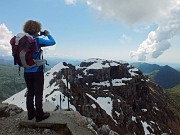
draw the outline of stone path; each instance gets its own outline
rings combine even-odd
[[[52,111],[54,112],[50,112],[50,117],[47,119],[40,122],[36,122],[35,119],[31,120],[27,120],[27,117],[26,117],[20,122],[20,126],[24,127],[33,128],[43,128],[52,129],[56,131],[57,133],[62,134],[61,132],[65,133],[67,135],[94,135],[94,134],[91,130],[87,128],[87,123],[88,125],[86,118],[80,115],[78,112],[74,111]]]

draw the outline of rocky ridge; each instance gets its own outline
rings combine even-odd
[[[178,110],[174,102],[160,86],[152,81],[148,76],[144,76],[141,71],[123,61],[113,61],[98,59],[90,59],[82,62],[76,67],[70,64],[65,63],[60,63],[54,67],[49,71],[45,73],[45,85],[44,106],[48,106],[47,109],[60,109],[64,108],[64,104],[69,102],[68,107],[79,112],[82,115],[93,120],[92,128],[98,135],[129,134],[173,134],[180,133],[177,125],[180,125],[179,120],[175,115],[171,108]],[[17,98],[25,94],[25,89],[24,91],[13,96],[5,101],[11,103],[17,100]],[[20,107],[24,107],[25,98],[20,101],[15,103]]]
[[[3,135],[43,135],[78,135],[82,134],[91,135],[95,135],[97,131],[92,130],[91,126],[92,124],[92,120],[87,118],[80,115],[79,112],[70,110],[62,110],[50,112],[50,117],[47,119],[43,121],[39,122],[35,122],[35,119],[31,120],[27,120],[27,112],[23,110],[15,105],[10,104],[6,104],[2,103],[4,104],[0,104],[0,134]]]
[[[90,59],[83,62],[77,67],[73,66],[74,65],[63,63],[69,68],[62,69],[58,72],[54,72],[54,78],[49,82],[58,86],[65,95],[70,97],[70,102],[82,115],[90,118],[94,121],[97,126],[96,129],[99,134],[101,134],[101,130],[100,130],[103,126],[107,126],[115,132],[119,134],[162,134],[164,133],[173,134],[174,132],[170,125],[177,122],[177,118],[169,108],[169,105],[174,103],[173,102],[163,89],[159,85],[155,83],[146,76],[143,75],[142,72],[127,63],[120,61],[112,61],[97,59]],[[62,79],[66,79],[66,83],[63,82]]]

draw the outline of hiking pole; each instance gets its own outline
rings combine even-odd
[[[59,108],[61,111],[61,93],[60,96],[60,104]]]

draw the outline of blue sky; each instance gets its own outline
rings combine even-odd
[[[1,55],[10,54],[9,50],[10,50],[9,38],[14,35],[22,31],[23,24],[30,19],[36,20],[42,23],[42,29],[48,29],[57,42],[56,46],[44,50],[45,54],[45,57],[51,56],[58,57],[62,57],[79,59],[98,58],[131,61],[146,60],[146,62],[159,63],[157,62],[170,63],[168,62],[179,63],[180,53],[180,47],[179,45],[180,41],[179,37],[180,31],[180,19],[178,20],[180,12],[180,8],[178,0],[153,0],[149,1],[139,0],[82,0],[33,0],[29,1],[19,0],[11,1],[13,0],[2,0],[0,6],[0,51]]]

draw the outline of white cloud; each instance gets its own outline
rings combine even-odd
[[[131,26],[146,25],[157,24],[157,28],[155,31],[151,31],[148,35],[147,39],[146,39],[140,44],[138,49],[136,50],[138,51],[131,51],[131,57],[135,57],[139,60],[146,60],[149,58],[158,58],[166,50],[171,47],[170,41],[174,36],[179,34],[180,32],[180,4],[179,0],[124,0],[84,0],[91,9],[95,9],[95,10],[100,13],[98,14],[108,19],[110,19]],[[124,40],[125,41],[126,37],[125,35],[120,38]]]
[[[1,57],[3,55],[11,55],[12,53],[12,49],[10,44],[10,40],[13,36],[11,30],[10,32],[5,24],[0,24],[0,53]],[[56,49],[56,45],[52,46],[42,48],[44,52],[44,54],[48,55],[52,55],[54,50]]]
[[[170,41],[174,36],[179,34],[180,30],[180,4],[179,0],[148,0],[150,1],[142,0],[106,0],[108,1],[102,0],[86,0],[88,5],[92,8],[97,10],[100,14],[101,15],[109,19],[112,19],[121,23],[124,23],[131,26],[136,26],[144,24],[145,25],[150,25],[154,23],[155,23],[159,26],[158,27],[155,31],[151,31],[148,35],[147,39],[142,42],[137,50],[138,51],[131,51],[130,56],[136,58],[139,60],[146,60],[149,58],[157,58],[164,53],[165,50],[169,49],[171,45]],[[129,38],[125,35],[121,36],[121,41],[125,41]]]
[[[86,0],[88,5],[92,8],[97,10],[102,15],[107,18],[112,19],[119,22],[123,22],[127,24],[132,25],[141,23],[145,23],[150,24],[148,23],[156,22],[157,20],[161,21],[160,20],[169,16],[170,11],[174,6],[174,0],[148,0],[150,1],[142,0]]]
[[[11,52],[11,47],[10,42],[9,44],[11,37],[12,39],[12,32],[8,30],[8,29],[5,24],[0,24],[0,55],[7,55],[11,54],[12,50]]]
[[[64,0],[66,4],[71,5],[71,4],[75,4],[76,2],[76,0]]]
[[[174,36],[179,35],[180,31],[180,7],[178,7],[173,10],[172,9],[171,16],[165,20],[164,21],[164,22],[160,24],[158,28],[154,31],[151,31],[148,36],[147,39],[142,42],[137,50],[138,51],[131,51],[130,55],[135,58],[141,61],[144,61],[150,58],[157,58],[162,54],[168,49],[171,47],[170,41]]]

